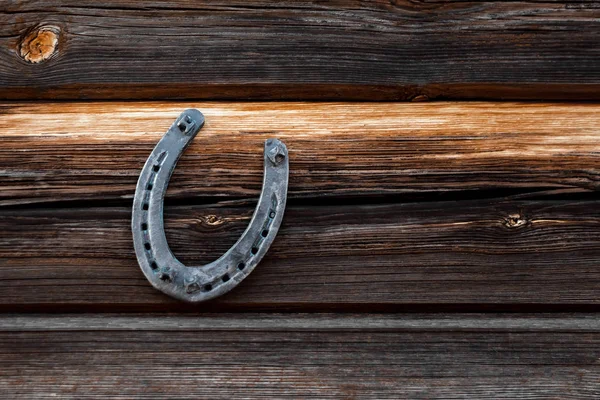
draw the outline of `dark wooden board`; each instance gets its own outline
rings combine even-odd
[[[597,315],[444,315],[344,316],[320,315],[302,316],[286,314],[175,317],[158,315],[142,318],[134,316],[100,315],[91,316],[0,316],[0,384],[4,396],[13,399],[57,396],[61,398],[190,398],[370,398],[383,399],[414,398],[475,398],[484,399],[517,398],[597,399],[600,394],[600,323]]]
[[[374,1],[339,0],[334,2],[208,1],[92,1],[39,0],[23,2],[2,1],[0,9],[0,99],[146,99],[153,98],[421,100],[437,98],[534,99],[600,99],[600,8],[595,1]]]
[[[502,190],[506,193],[547,189],[595,193],[600,187],[600,106],[595,104],[499,103],[246,103],[99,102],[95,103],[3,103],[0,108],[0,204],[5,205],[82,200],[93,200],[100,204],[107,200],[119,201],[132,199],[139,173],[152,148],[183,109],[194,106],[205,113],[207,122],[179,163],[169,186],[168,199],[194,202],[258,197],[262,181],[263,141],[272,136],[285,140],[290,152],[290,199],[297,199],[334,197],[431,196],[451,193]]]
[[[478,309],[545,310],[559,307],[583,310],[599,306],[600,270],[600,204],[598,200],[566,201],[483,200],[374,205],[289,206],[277,239],[258,268],[234,291],[211,302],[191,306],[171,299],[151,287],[139,269],[133,251],[130,227],[131,208],[50,208],[0,211],[0,310],[45,311],[107,311],[280,310],[395,311],[399,310]],[[167,238],[175,254],[186,264],[203,264],[216,259],[235,242],[248,223],[253,206],[167,206],[165,215]]]

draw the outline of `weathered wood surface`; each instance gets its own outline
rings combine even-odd
[[[600,310],[600,105],[588,103],[415,103],[432,99],[600,99],[600,6],[590,1],[337,1],[333,2],[201,1],[0,1],[0,132],[0,397],[13,398],[457,398],[600,399],[600,316],[587,312]],[[137,267],[131,242],[130,204],[141,165],[174,118],[187,106],[201,109],[208,123],[181,160],[170,185],[165,216],[167,237],[175,254],[186,263],[211,262],[233,244],[247,224],[262,181],[262,141],[276,136],[287,142],[291,156],[290,201],[280,234],[261,266],[234,291],[214,301],[195,305],[179,303],[152,289]],[[383,103],[238,102],[245,99],[414,100],[413,104]],[[35,99],[114,99],[120,102],[36,103],[7,101]],[[494,314],[435,314],[441,312],[490,311]],[[126,99],[159,99],[163,102],[122,102]],[[231,103],[203,102],[199,99],[232,99]],[[190,99],[196,102],[169,102],[165,99]],[[394,314],[402,310],[429,314]],[[538,314],[497,314],[504,311]]]
[[[558,306],[585,309],[599,306],[600,272],[597,267],[600,259],[600,201],[505,201],[485,200],[457,201],[383,205],[289,206],[277,239],[258,268],[234,291],[209,303],[186,305],[171,299],[151,287],[139,269],[133,252],[130,228],[130,208],[79,208],[0,211],[0,311],[166,310],[175,311],[208,310],[230,311],[275,309],[356,311],[361,310],[395,311],[403,308],[436,310],[440,308],[541,310]],[[244,207],[174,206],[166,208],[167,238],[173,251],[185,264],[202,264],[216,259],[235,242],[248,223],[253,206]]]
[[[208,201],[257,197],[262,183],[262,142],[269,137],[278,137],[285,141],[290,151],[290,199],[337,197],[389,196],[394,195],[411,196],[503,189],[505,193],[551,189],[564,191],[595,192],[600,186],[600,106],[595,104],[492,103],[193,103],[5,103],[0,106],[0,205],[55,201],[132,199],[140,170],[152,148],[180,112],[187,107],[198,107],[207,117],[206,125],[183,156],[169,186],[169,199]]]
[[[304,99],[422,100],[436,98],[600,99],[600,54],[597,47],[600,34],[600,8],[595,1],[395,1],[391,2],[342,0],[334,2],[208,1],[141,1],[41,0],[20,2],[0,1],[0,98],[21,99],[121,99],[125,98]]]
[[[592,104],[462,103],[417,104],[327,103],[9,103],[2,105],[0,153],[0,277],[0,310],[6,311],[241,310],[359,310],[438,309],[496,309],[597,308],[600,276],[596,266],[600,256],[600,209],[597,196],[600,154],[600,106]],[[183,108],[194,106],[206,113],[207,124],[182,158],[170,185],[166,215],[167,236],[176,255],[188,264],[213,261],[237,240],[248,221],[262,181],[262,140],[274,136],[284,139],[291,153],[290,204],[276,242],[259,268],[237,290],[211,303],[192,306],[173,301],[150,287],[135,262],[130,235],[130,201],[140,169],[153,146]]]
[[[308,332],[317,330],[328,331],[354,331],[358,330],[367,332],[388,331],[441,331],[500,332],[506,331],[519,332],[596,333],[600,331],[600,317],[594,313],[498,313],[493,315],[477,313],[413,313],[409,314],[353,313],[245,313],[236,314],[216,313],[170,314],[136,314],[132,313],[118,314],[103,313],[77,314],[15,314],[7,313],[0,316],[0,332],[42,332],[129,331],[226,331],[242,330],[247,332],[268,330],[281,332],[294,330]]]
[[[383,316],[373,315],[349,316],[276,314],[175,317],[158,315],[143,318],[127,315],[63,316],[0,316],[0,385],[6,398],[58,397],[63,398],[235,398],[448,398],[520,398],[597,399],[600,395],[600,323],[597,315],[403,315]]]

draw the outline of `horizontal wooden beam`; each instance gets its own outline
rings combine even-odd
[[[30,210],[5,210],[0,213],[0,309],[6,311],[24,310],[115,311],[132,310],[147,311],[336,310],[341,311],[414,309],[461,306],[481,310],[492,307],[525,310],[544,306],[588,309],[599,306],[600,272],[597,267],[600,256],[600,201],[506,201],[484,200],[379,205],[315,206],[292,206],[288,208],[278,237],[257,269],[234,291],[209,303],[188,305],[175,301],[152,288],[139,269],[133,250],[130,226],[131,208],[46,208]],[[188,265],[207,263],[217,258],[233,244],[245,228],[252,214],[252,205],[242,207],[168,206],[165,214],[167,238],[176,256]]]
[[[262,149],[265,138],[277,137],[285,141],[290,151],[290,199],[350,196],[421,195],[468,191],[504,189],[520,191],[547,189],[574,191],[597,191],[600,187],[600,104],[508,103],[270,103],[243,103],[102,102],[98,103],[5,103],[0,105],[0,205],[79,200],[115,200],[132,198],[139,173],[152,148],[183,109],[195,106],[206,115],[206,124],[182,158],[169,185],[168,200],[257,198],[262,182]]]
[[[266,314],[258,315],[171,317],[159,315],[145,318],[99,314],[95,316],[0,316],[0,384],[9,398],[54,396],[80,398],[90,395],[109,397],[134,397],[142,393],[147,397],[206,398],[236,398],[241,392],[245,398],[275,397],[280,398],[437,398],[460,397],[491,399],[506,397],[596,399],[598,394],[598,377],[600,373],[600,333],[598,317],[594,315],[522,316],[516,315],[465,315],[325,316]]]
[[[241,313],[237,314],[217,313],[165,314],[131,314],[90,313],[85,315],[79,314],[0,314],[0,332],[63,332],[108,331],[160,331],[171,332],[194,331],[230,331],[234,330],[249,331],[318,331],[411,332],[451,331],[460,332],[543,332],[600,333],[600,316],[592,313],[539,313],[535,314],[521,313],[517,314],[503,313],[492,314],[474,313],[383,314],[297,313]]]
[[[438,98],[501,99],[600,99],[600,57],[596,51],[600,25],[598,7],[592,2],[550,1],[396,1],[392,2],[343,0],[332,2],[274,3],[270,1],[145,1],[38,0],[23,2],[7,2],[0,11],[0,99],[155,99],[159,98],[256,99],[423,100]]]

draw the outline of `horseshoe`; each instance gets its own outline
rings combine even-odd
[[[180,156],[202,127],[205,120],[202,113],[194,109],[188,109],[181,114],[158,143],[147,160],[140,174],[133,202],[132,223],[133,242],[138,262],[142,271],[152,286],[166,294],[178,299],[190,302],[198,302],[211,299],[230,291],[252,272],[263,257],[274,240],[281,224],[286,203],[289,171],[288,152],[284,143],[274,138],[266,140],[264,146],[264,174],[262,191],[250,223],[237,242],[217,260],[203,266],[186,267],[174,256],[169,247],[165,236],[163,218],[163,203],[169,180]]]

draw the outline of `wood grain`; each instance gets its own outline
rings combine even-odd
[[[363,398],[600,399],[600,173],[600,103],[426,103],[433,99],[523,99],[600,100],[600,6],[592,1],[283,1],[198,1],[62,0],[0,1],[0,135],[0,397],[9,398]],[[132,249],[130,204],[138,174],[151,149],[182,109],[197,107],[208,117],[206,126],[183,157],[171,181],[165,213],[167,237],[176,256],[188,265],[213,261],[235,242],[248,223],[262,182],[262,141],[277,136],[289,145],[291,164],[289,205],[277,240],[255,272],[229,295],[199,305],[182,304],[153,289],[140,272]],[[413,100],[413,104],[386,103],[246,102],[250,100]],[[86,99],[118,100],[87,104]]]
[[[526,398],[595,399],[600,395],[600,330],[598,315],[440,315],[348,316],[284,314],[174,317],[160,315],[145,317],[102,315],[94,316],[0,316],[0,382],[4,395],[13,399],[54,396],[79,399],[105,397],[121,399],[174,397],[186,399],[207,398],[368,398],[384,399],[411,398],[480,398],[485,399]]]
[[[262,181],[262,144],[269,136],[285,140],[290,152],[290,199],[345,197],[418,196],[489,190],[519,191],[556,190],[594,192],[600,188],[600,106],[595,104],[509,103],[428,103],[413,104],[391,103],[170,103],[101,102],[97,103],[5,103],[0,106],[0,204],[5,205],[82,200],[115,201],[132,198],[139,173],[152,148],[183,109],[194,106],[206,114],[206,125],[183,156],[169,186],[168,199],[195,202],[258,197]]]
[[[536,99],[600,99],[600,54],[597,49],[600,30],[600,9],[594,1],[413,1],[341,0],[333,2],[209,1],[146,1],[37,0],[24,2],[3,1],[0,13],[0,99],[154,99],[158,98],[247,99],[426,100],[435,98]],[[44,49],[38,46],[23,53],[29,38],[44,30],[58,33],[58,43]],[[33,59],[40,64],[32,64],[31,51],[48,55]]]
[[[600,273],[597,267],[600,256],[600,203],[596,200],[568,201],[482,200],[373,205],[289,206],[277,239],[257,269],[234,291],[213,301],[196,305],[186,305],[169,298],[151,287],[139,269],[133,251],[130,227],[130,208],[46,208],[30,210],[5,210],[0,213],[0,311],[46,311],[199,311],[301,310],[306,311],[378,311],[455,309],[480,310],[490,309],[549,310],[562,307],[583,310],[599,306]],[[251,217],[253,206],[197,206],[167,206],[165,219],[167,238],[175,255],[188,265],[207,263],[219,257],[236,241]]]

